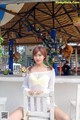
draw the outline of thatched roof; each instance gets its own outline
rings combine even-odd
[[[52,29],[56,29],[57,33],[57,37],[60,38],[61,38],[65,41],[66,40],[68,42],[75,42],[79,43],[80,41],[80,27],[78,27],[74,26],[73,22],[73,18],[77,16],[78,16],[78,11],[80,10],[80,6],[76,4],[57,4],[53,2],[47,2],[43,3],[25,3],[24,7],[22,9],[19,13],[15,13],[12,11],[5,10],[5,11],[10,13],[11,14],[15,14],[15,16],[10,22],[5,25],[1,27],[2,35],[4,38],[4,44],[7,44],[8,40],[13,38],[16,42],[17,37],[18,39],[16,43],[19,44],[27,44],[29,43],[34,44],[40,42],[41,44],[41,41],[36,40],[36,30],[40,29],[40,33],[44,32],[47,33]],[[33,28],[30,27],[32,26]],[[25,41],[24,39],[25,37]]]

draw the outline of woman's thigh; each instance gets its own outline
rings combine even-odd
[[[59,108],[57,107],[55,107],[54,112],[54,116],[56,120],[69,120],[69,116],[63,111]]]
[[[9,119],[10,120],[19,120],[23,119],[23,109],[24,108],[20,107],[18,108],[11,113],[10,112]]]

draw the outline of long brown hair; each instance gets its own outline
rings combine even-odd
[[[47,51],[45,47],[41,46],[36,46],[33,50],[32,54],[34,58],[34,55],[38,54],[36,53],[40,51],[43,56],[44,56],[44,60],[47,62],[46,60],[47,56]],[[52,70],[52,66],[48,65],[49,69]],[[32,67],[29,68],[29,69],[30,70]]]
[[[33,53],[33,58],[35,54],[36,55],[38,51],[39,53],[39,50],[44,57],[44,60],[46,60],[47,55],[47,51],[45,47],[40,46],[36,46],[33,50],[33,51],[32,55]]]

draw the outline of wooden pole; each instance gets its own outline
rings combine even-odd
[[[76,74],[77,76],[78,66],[78,59],[77,48],[75,50],[75,68]]]
[[[60,61],[59,66],[59,74],[61,77],[62,73],[62,63]]]

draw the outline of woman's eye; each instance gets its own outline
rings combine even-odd
[[[33,56],[36,57],[37,57],[37,55]]]
[[[39,56],[41,56],[40,54]]]
[[[40,55],[36,55],[33,57],[43,56],[41,54]]]

